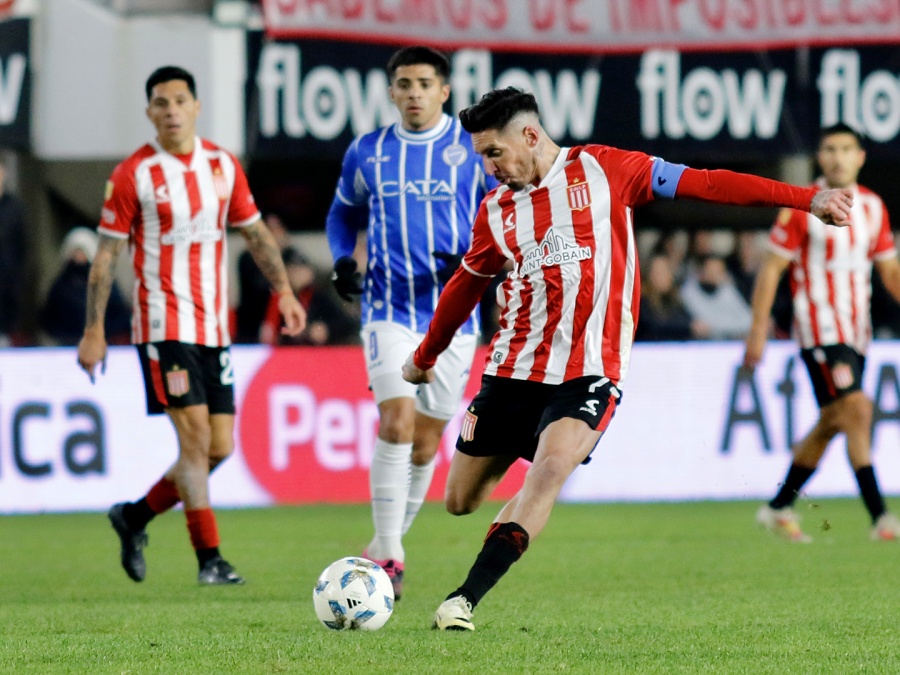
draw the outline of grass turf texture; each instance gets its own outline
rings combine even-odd
[[[387,625],[378,632],[331,632],[319,624],[312,611],[311,591],[319,572],[333,560],[359,552],[370,531],[367,506],[325,506],[218,512],[224,554],[248,580],[247,586],[199,588],[181,512],[169,514],[151,523],[147,581],[137,585],[118,566],[118,542],[103,513],[3,517],[0,544],[0,672],[31,673],[779,673],[900,673],[898,544],[869,542],[867,516],[857,500],[804,501],[798,505],[814,544],[791,545],[755,528],[755,502],[557,506],[543,535],[475,611],[476,633],[440,633],[429,629],[435,606],[462,580],[499,505],[489,504],[473,516],[453,519],[437,505],[427,505],[407,538],[407,577],[403,598]]]

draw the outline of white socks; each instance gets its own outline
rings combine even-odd
[[[435,468],[436,460],[436,456],[428,463],[422,466],[411,464],[411,478],[407,500],[405,517],[402,528],[402,534],[405,535],[410,528],[414,519],[422,506],[431,483]]]
[[[410,492],[410,472],[412,443],[394,444],[377,438],[369,476],[375,537],[367,548],[367,556],[377,560],[393,559],[399,562],[404,562],[404,553],[401,541],[407,509],[408,496]]]

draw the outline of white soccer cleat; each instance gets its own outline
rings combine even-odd
[[[464,631],[474,631],[475,629],[472,619],[473,612],[471,604],[462,596],[454,596],[441,604],[436,611],[432,628],[439,630]]]
[[[756,518],[758,524],[772,532],[790,541],[800,543],[810,543],[813,539],[803,532],[799,524],[799,516],[789,507],[775,510],[766,504],[760,507],[757,513]]]
[[[900,520],[895,515],[888,513],[883,513],[877,520],[871,532],[871,539],[877,541],[895,541],[900,540]]]

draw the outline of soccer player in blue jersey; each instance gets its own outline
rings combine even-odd
[[[449,62],[443,54],[429,47],[415,46],[399,50],[389,59],[390,96],[400,113],[401,121],[356,138],[345,153],[340,180],[325,226],[334,263],[334,282],[339,294],[347,300],[361,294],[364,350],[370,385],[379,409],[380,425],[370,472],[370,485],[375,535],[363,554],[382,565],[392,579],[396,598],[401,595],[405,553],[401,541],[422,504],[434,473],[435,457],[444,428],[459,407],[480,331],[474,312],[456,334],[449,349],[436,361],[436,383],[422,388],[404,381],[400,371],[407,356],[420,342],[433,315],[441,290],[470,246],[472,224],[483,197],[497,182],[485,177],[481,158],[473,151],[470,137],[457,120],[442,112],[449,95]],[[359,231],[365,227],[367,260],[364,278],[352,256]]]

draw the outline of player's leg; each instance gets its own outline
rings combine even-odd
[[[409,490],[403,527],[403,535],[409,530],[415,517],[423,504],[433,477],[437,454],[447,422],[458,412],[465,389],[477,345],[477,335],[457,335],[438,359],[434,367],[435,381],[426,386],[420,386],[417,391],[416,404],[416,415]]]
[[[174,507],[180,500],[176,485],[167,473],[152,486],[145,496],[134,502],[123,502],[112,505],[107,515],[120,540],[120,562],[130,579],[141,582],[146,576],[146,565],[142,549],[149,543],[145,528],[156,516]],[[137,349],[144,379],[147,415],[163,415],[173,391],[176,397],[184,386],[184,379],[180,374],[168,379],[166,373],[172,364],[169,343],[137,344]]]
[[[401,374],[402,364],[417,345],[415,334],[401,326],[384,322],[372,322],[363,329],[366,362],[370,384],[379,412],[379,431],[375,442],[369,477],[372,514],[375,533],[363,554],[382,565],[394,582],[395,597],[402,595],[402,578],[405,556],[401,540],[409,489],[411,460],[415,423],[415,402],[416,386],[404,381]]]
[[[813,540],[801,530],[799,515],[794,511],[793,506],[800,494],[803,487],[813,475],[829,443],[840,430],[832,406],[838,398],[828,361],[831,348],[801,349],[801,357],[807,369],[820,411],[819,417],[815,425],[802,439],[795,443],[792,449],[792,462],[774,497],[757,511],[757,524],[791,541],[805,543]]]
[[[589,457],[612,418],[620,395],[618,388],[604,378],[584,377],[560,385],[548,401],[537,428],[540,433],[532,464],[518,493],[502,510],[488,532],[481,551],[462,585],[451,594],[435,615],[435,627],[447,630],[473,630],[471,611],[528,548],[530,541],[542,531],[563,485],[575,468]]]

